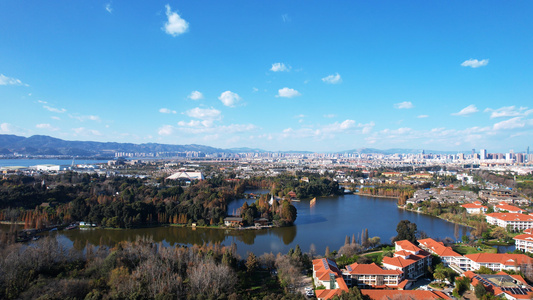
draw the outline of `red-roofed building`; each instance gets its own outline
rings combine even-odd
[[[342,280],[342,274],[334,261],[329,259],[324,258],[322,259],[317,259],[313,260],[313,277],[315,286],[323,286],[327,289],[338,289],[342,286],[337,282],[337,278],[341,279],[343,284],[345,285],[344,280]]]
[[[479,270],[483,266],[495,271],[509,270],[518,271],[522,268],[522,265],[529,264],[533,263],[533,259],[526,255],[522,254],[491,253],[478,253],[474,254],[468,254],[464,256],[470,260],[470,265],[468,269],[469,271]]]
[[[515,246],[517,250],[533,253],[533,234],[529,233],[523,233],[525,234],[518,235],[514,237],[515,242]],[[531,229],[527,230],[524,230],[524,232],[529,231],[527,232],[531,232]]]
[[[525,280],[519,275],[509,275],[504,272],[500,272],[494,275],[482,274],[476,274],[470,271],[466,271],[463,275],[469,277],[472,281],[472,287],[476,285],[480,282],[485,286],[485,289],[491,292],[496,296],[502,296],[506,299],[514,300],[521,299],[531,299],[533,296],[533,287],[529,286]]]
[[[385,269],[403,271],[405,279],[416,279],[424,275],[427,269],[431,264],[432,260],[431,254],[426,251],[421,249],[410,242],[406,240],[395,242],[395,252],[393,257],[383,257],[382,263]]]
[[[467,269],[469,264],[469,260],[463,256],[453,251],[451,247],[446,247],[442,242],[438,242],[430,238],[418,240],[420,247],[425,250],[431,253],[439,256],[445,266],[455,265],[462,269]]]
[[[464,208],[465,208],[468,214],[479,214],[484,213],[486,212],[488,208],[487,206],[483,206],[481,202],[477,201],[476,201],[472,203],[467,203],[460,206]]]
[[[425,300],[448,299],[452,299],[444,293],[437,291],[415,290],[374,290],[364,289],[360,291],[362,294],[367,296],[374,300],[402,299],[419,300]]]
[[[494,210],[497,212],[500,212],[505,211],[511,213],[520,213],[520,214],[524,212],[525,211],[515,206],[507,204],[506,202],[502,202],[497,205],[494,206]]]
[[[489,224],[494,225],[508,229],[511,229],[517,231],[521,231],[525,229],[533,228],[533,218],[532,216],[519,213],[492,213],[486,215],[486,219]]]
[[[356,286],[360,288],[399,288],[403,279],[403,272],[399,270],[389,270],[383,269],[374,263],[370,264],[361,264],[355,263],[347,266],[342,271],[343,276],[345,281],[348,286]]]

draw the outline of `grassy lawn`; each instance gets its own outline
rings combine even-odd
[[[381,264],[383,256],[383,251],[379,251],[381,252],[375,252],[366,254],[362,254],[362,256],[364,256],[370,259],[374,262],[378,264]]]
[[[452,248],[453,250],[462,255],[480,253],[484,252],[489,253],[496,253],[498,249],[488,246],[484,245],[480,246],[481,251],[477,249],[479,248],[478,247],[474,247],[468,246],[464,244],[453,245]]]
[[[501,241],[495,240],[491,240],[484,242],[485,245],[492,246],[509,246],[514,244],[514,241],[509,243]]]

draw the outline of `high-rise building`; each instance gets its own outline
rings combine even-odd
[[[530,155],[528,154],[530,154],[529,151],[529,145],[526,150],[526,154]]]
[[[480,152],[480,159],[485,160],[483,159],[487,159],[487,154],[486,149],[481,149]]]

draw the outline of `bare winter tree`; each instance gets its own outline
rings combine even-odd
[[[216,298],[224,293],[227,295],[232,291],[237,281],[237,276],[231,268],[222,264],[218,265],[211,260],[207,260],[204,262],[196,265],[188,269],[189,287],[191,293],[198,295],[203,295]]]

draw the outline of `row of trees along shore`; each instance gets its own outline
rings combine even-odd
[[[335,195],[341,194],[338,184],[330,178],[306,173],[307,180],[300,180],[301,176],[283,175],[275,177],[260,177],[247,180],[231,180],[221,175],[210,178],[206,180],[193,182],[189,187],[182,188],[178,182],[161,178],[154,179],[122,177],[118,176],[112,177],[68,172],[56,175],[42,175],[37,177],[23,176],[10,176],[0,180],[0,221],[12,221],[23,222],[26,228],[42,228],[56,224],[67,224],[74,221],[85,221],[107,227],[128,228],[172,224],[190,225],[195,222],[198,226],[221,225],[226,214],[228,203],[233,200],[242,197],[246,188],[269,188],[282,200],[268,207],[265,196],[241,211],[249,224],[252,218],[264,217],[280,226],[291,225],[296,217],[296,209],[288,201],[289,192],[294,191],[299,198]]]
[[[134,242],[121,242],[111,249],[102,246],[96,247],[88,244],[84,251],[64,248],[54,237],[46,237],[39,240],[31,248],[19,243],[13,244],[0,243],[0,299],[236,299],[305,299],[302,294],[289,293],[291,287],[299,281],[303,269],[309,268],[311,261],[308,255],[302,253],[298,245],[289,255],[266,253],[259,257],[250,252],[244,260],[236,253],[236,245],[225,247],[218,244],[188,247],[166,247],[147,238],[141,238]],[[269,272],[276,268],[279,276],[273,277]]]
[[[312,268],[312,259],[323,257],[336,258],[340,267],[354,262],[370,263],[374,260],[362,254],[366,250],[376,247],[380,242],[379,237],[369,238],[368,228],[355,238],[353,234],[351,241],[347,236],[345,244],[337,251],[330,252],[328,247],[324,256],[317,255],[314,245],[310,246],[309,252],[304,253],[299,245],[284,254],[265,253],[260,256],[250,252],[243,259],[238,255],[236,245],[224,246],[217,244],[197,245],[189,247],[166,247],[146,237],[139,238],[134,242],[121,241],[112,248],[101,246],[97,247],[87,243],[83,249],[66,248],[54,237],[45,237],[35,242],[32,247],[19,243],[11,243],[0,238],[0,299],[236,299],[288,299],[306,299],[297,289],[309,284],[304,281]],[[366,299],[356,287],[340,299]],[[0,236],[6,236],[0,229]]]

